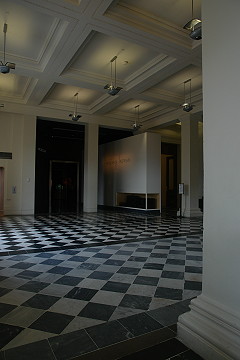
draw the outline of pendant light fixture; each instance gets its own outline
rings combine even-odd
[[[80,117],[81,119],[81,115],[77,114],[78,98],[78,91],[74,96],[74,110],[73,114],[69,114],[69,118],[70,116],[73,121],[78,121],[79,119]]]
[[[107,92],[108,94],[113,96],[117,94],[123,88],[121,87],[117,87],[116,82],[116,63],[117,56],[115,56],[110,60],[111,68],[111,83],[104,86],[104,90],[105,89],[109,90]],[[114,70],[113,68],[114,66]]]
[[[188,112],[190,112],[193,108],[193,106],[196,106],[191,103],[191,79],[189,79],[184,82],[184,103],[181,105],[183,109],[183,111]],[[189,101],[187,101],[186,90],[186,84],[189,84]]]
[[[191,31],[190,32],[189,36],[193,39],[196,40],[198,40],[202,39],[201,26],[201,20],[196,18],[194,18],[193,9],[193,0],[192,1],[192,18],[183,28]]]
[[[133,125],[132,124],[133,131],[136,131],[140,129],[142,125],[140,124],[139,115],[139,109],[140,105],[136,105],[135,108],[135,121]]]
[[[8,27],[7,23],[4,23],[3,30],[4,35],[3,48],[3,61],[0,61],[0,73],[7,74],[5,73],[9,73],[10,69],[15,69],[15,63],[10,62],[6,62],[5,56],[6,48],[6,39],[7,27]]]

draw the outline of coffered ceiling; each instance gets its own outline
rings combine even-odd
[[[197,113],[202,111],[201,46],[201,40],[192,40],[183,26],[191,19],[191,0],[33,0],[0,0],[0,30],[5,21],[8,25],[6,48],[6,61],[16,62],[16,69],[7,74],[0,74],[0,101],[4,106],[0,111],[31,114],[41,117],[72,121],[68,114],[74,111],[74,95],[78,93],[78,113],[82,115],[80,123],[94,122],[107,126],[130,129],[136,117],[135,107],[139,104],[139,116],[144,130],[175,121],[184,114],[180,105],[184,99],[184,81],[192,78],[192,100],[195,106],[192,112]],[[110,82],[110,60],[117,55],[116,65],[117,69],[117,85],[123,88],[116,96],[108,95],[104,86]],[[194,17],[201,18],[200,7],[200,0],[194,0]],[[0,32],[0,60],[3,60],[3,32]]]

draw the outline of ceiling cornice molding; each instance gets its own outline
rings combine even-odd
[[[192,47],[193,42],[188,36],[187,32],[174,24],[143,11],[141,11],[137,8],[126,4],[120,3],[114,7],[112,6],[104,15],[115,20],[147,32],[160,38],[164,38],[166,40],[188,49]]]
[[[7,53],[6,55],[9,60],[17,64],[18,72],[22,71],[20,69],[26,70],[30,70],[38,72],[43,72],[51,57],[54,51],[58,45],[62,38],[69,24],[68,22],[55,18],[51,26],[48,34],[41,49],[40,50],[38,55],[36,59],[16,55],[16,54]],[[2,52],[0,52],[0,56],[3,56]]]
[[[160,55],[156,57],[152,60],[139,69],[124,80],[126,90],[131,90],[131,87],[132,88],[146,80],[146,78],[148,78],[163,70],[163,69],[176,61],[176,59],[168,56],[164,54],[160,54]]]
[[[60,110],[53,108],[41,105],[42,106],[35,106],[27,105],[19,103],[14,103],[6,101],[3,108],[1,108],[0,113],[8,113],[14,114],[29,115],[37,117],[42,117],[54,119],[72,123],[72,120],[69,119],[68,112],[65,110]],[[78,123],[84,124],[91,123],[96,123],[96,124],[125,129],[129,129],[129,122],[126,120],[122,120],[116,119],[112,117],[108,118],[104,116],[84,114]]]
[[[157,116],[149,120],[146,125],[146,128],[152,128],[157,126],[161,126],[161,125],[165,126],[169,123],[171,123],[174,121],[176,121],[182,118],[187,114],[183,112],[182,108],[179,108],[174,111],[170,111],[165,113],[160,116]],[[200,101],[199,103],[195,103],[195,106],[192,111],[191,114],[197,113],[201,111],[202,111],[202,104]]]
[[[4,102],[6,101],[14,103],[23,104],[27,104],[29,98],[38,81],[38,79],[30,78],[26,78],[24,82],[24,79],[21,83],[21,87],[19,87],[20,92],[18,93],[15,92],[11,95],[4,91],[0,91],[0,96],[2,100],[0,101]]]
[[[155,87],[144,92],[143,95],[147,97],[148,99],[152,99],[155,101],[159,100],[158,101],[174,106],[177,104],[180,104],[183,100],[183,96],[180,95],[176,93],[163,89]]]

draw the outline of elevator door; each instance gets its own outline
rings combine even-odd
[[[50,206],[49,213],[55,214],[72,213],[78,213],[79,209],[79,164],[76,162],[71,162],[51,161],[50,168],[50,200],[49,202]]]

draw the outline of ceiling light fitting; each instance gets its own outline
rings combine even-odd
[[[193,39],[196,40],[198,40],[202,39],[201,25],[201,20],[196,18],[194,18],[193,13],[193,0],[192,1],[192,18],[183,28],[191,31],[190,32],[189,36]]]
[[[135,114],[136,118],[134,124],[132,125],[133,131],[136,131],[140,129],[142,125],[140,124],[139,117],[139,109],[140,105],[136,105],[138,106],[135,106]]]
[[[183,111],[188,112],[189,112],[194,108],[192,107],[196,106],[191,103],[191,79],[189,79],[184,82],[184,103],[181,105],[183,109]],[[186,94],[186,84],[189,83],[189,102],[187,101]]]
[[[109,90],[107,92],[108,94],[113,96],[117,94],[123,88],[121,87],[117,87],[116,84],[116,62],[117,56],[115,56],[110,60],[111,68],[111,83],[104,86],[104,90],[105,89]],[[113,62],[114,64],[114,71],[113,70]],[[114,75],[113,76],[113,71],[114,73]]]
[[[4,54],[3,61],[0,61],[0,73],[7,74],[5,73],[9,73],[10,69],[15,69],[15,63],[10,62],[6,62],[5,58],[6,42],[7,25],[8,26],[5,22],[4,24],[3,29],[4,36],[3,53]]]
[[[70,116],[73,121],[78,121],[79,119],[80,117],[81,119],[81,115],[77,114],[78,98],[78,91],[74,96],[74,110],[73,114],[69,114],[69,118]]]

